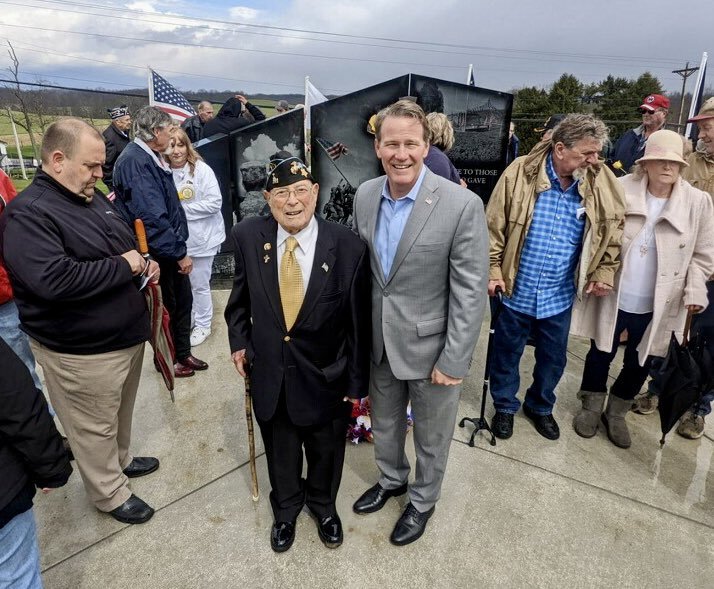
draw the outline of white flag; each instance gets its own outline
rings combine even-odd
[[[305,130],[311,130],[310,114],[310,110],[312,106],[319,104],[328,100],[310,81],[308,76],[305,80]]]

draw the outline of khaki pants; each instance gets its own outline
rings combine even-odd
[[[130,464],[133,458],[129,452],[133,409],[141,372],[144,348],[143,343],[119,351],[88,355],[57,353],[31,338],[31,346],[37,361],[42,366],[49,396],[70,443],[88,495],[100,511],[111,511],[129,499],[131,492],[127,486],[128,480],[122,471]]]

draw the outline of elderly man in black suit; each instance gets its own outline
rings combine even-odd
[[[113,172],[114,166],[119,156],[124,149],[131,141],[129,134],[132,122],[128,107],[125,105],[107,109],[111,119],[111,124],[101,133],[104,139],[106,151],[106,158],[105,162],[102,166],[103,174],[103,181],[111,192],[113,189]]]
[[[347,424],[353,401],[366,395],[369,376],[370,304],[369,260],[366,245],[347,228],[315,217],[319,188],[302,162],[284,151],[270,162],[265,196],[273,216],[247,218],[233,228],[232,236],[235,248],[235,280],[225,313],[233,361],[241,375],[251,372],[254,406],[265,447],[272,492],[270,498],[275,520],[271,532],[271,547],[278,553],[289,549],[294,539],[296,518],[305,504],[316,519],[319,537],[328,548],[337,548],[343,541],[342,526],[334,505],[343,467]],[[303,445],[308,466],[306,479],[302,479]]]

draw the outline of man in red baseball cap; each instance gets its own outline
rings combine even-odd
[[[615,166],[628,173],[636,160],[644,156],[644,149],[647,138],[654,132],[664,128],[671,101],[661,94],[652,94],[645,97],[638,109],[642,117],[642,125],[628,131],[619,138],[613,149],[610,160],[614,163],[619,161],[622,166]]]

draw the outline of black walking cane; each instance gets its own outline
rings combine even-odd
[[[245,410],[247,425],[249,448],[249,458],[251,475],[252,495],[252,499],[257,502],[259,498],[259,491],[257,477],[254,429],[252,410],[251,383],[250,374],[246,363],[245,368],[246,376],[244,377],[245,385]]]
[[[463,428],[466,421],[471,422],[475,427],[471,435],[469,442],[470,448],[475,446],[474,440],[477,433],[482,430],[491,433],[490,445],[495,446],[496,442],[495,436],[488,423],[485,417],[486,398],[489,393],[490,381],[490,366],[492,357],[493,339],[495,332],[495,326],[503,305],[503,292],[498,285],[495,289],[495,301],[491,309],[491,316],[488,341],[487,346],[487,351],[482,394],[480,416],[477,418],[471,418],[465,417],[459,423],[459,427]]]

